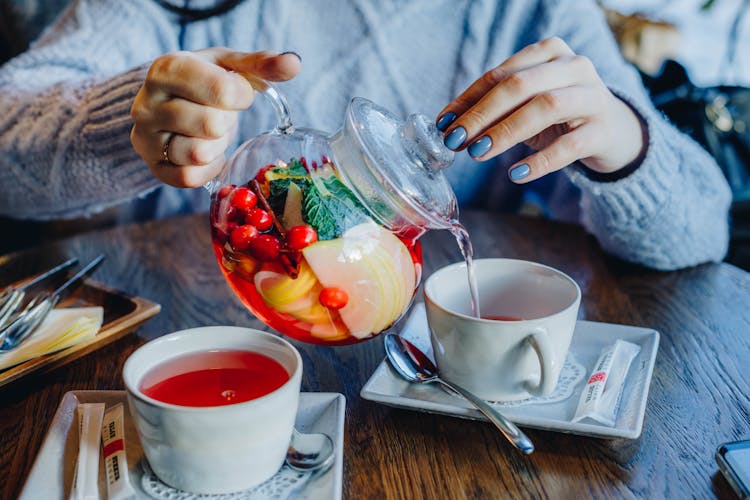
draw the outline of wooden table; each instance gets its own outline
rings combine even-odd
[[[298,343],[305,363],[303,391],[343,392],[347,400],[345,437],[344,498],[459,498],[536,497],[569,498],[607,497],[684,498],[731,497],[729,486],[718,472],[713,455],[718,444],[750,436],[750,274],[728,264],[706,265],[669,274],[627,265],[604,256],[594,239],[577,226],[534,219],[467,212],[461,218],[471,233],[477,257],[503,256],[538,261],[565,271],[580,284],[583,294],[580,319],[652,327],[662,334],[651,386],[643,432],[639,440],[607,440],[527,429],[538,450],[528,458],[518,454],[490,424],[391,408],[361,399],[358,392],[385,355],[379,339],[352,346],[332,348]],[[13,266],[2,266],[0,285],[64,256],[78,256],[83,262],[104,251],[109,257],[94,277],[107,285],[161,303],[162,311],[131,335],[49,373],[21,380],[0,391],[0,476],[4,499],[18,496],[58,404],[66,390],[122,389],[121,369],[128,355],[147,340],[178,329],[223,323],[267,329],[246,311],[222,279],[210,247],[207,216],[196,215],[85,234],[12,257]],[[423,237],[426,273],[461,258],[451,234],[435,230]]]

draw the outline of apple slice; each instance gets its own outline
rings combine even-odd
[[[275,309],[279,309],[294,303],[308,295],[315,286],[319,284],[317,278],[306,263],[302,262],[299,271],[297,278],[291,278],[286,273],[273,270],[270,266],[265,266],[255,274],[254,281],[257,290],[266,303]]]
[[[350,336],[347,327],[340,322],[340,320],[330,322],[313,324],[310,333],[313,336],[330,342],[335,341],[343,340]]]
[[[292,315],[299,320],[314,324],[330,323],[336,315],[323,306],[318,300],[318,296],[323,287],[318,284],[309,292],[299,299],[291,303],[276,307],[277,311]]]
[[[323,287],[337,287],[345,291],[349,298],[348,304],[339,310],[340,317],[353,336],[363,338],[383,330],[400,316],[410,299],[416,284],[416,275],[412,259],[404,244],[389,231],[372,222],[367,222],[351,228],[338,238],[313,243],[302,250],[305,259]]]
[[[279,312],[288,314],[301,321],[313,324],[323,324],[332,323],[337,316],[321,304],[318,299],[322,287],[307,263],[303,261],[300,266],[298,277],[294,280],[285,273],[272,270],[272,266],[266,266],[256,274],[254,279],[256,288],[263,299],[267,304]]]
[[[292,227],[305,224],[302,214],[302,207],[303,195],[302,191],[296,183],[290,182],[287,191],[284,209],[282,217],[284,228],[288,230]]]

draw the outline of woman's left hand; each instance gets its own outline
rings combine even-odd
[[[590,60],[574,53],[560,38],[550,38],[524,48],[485,74],[441,111],[437,122],[438,128],[445,131],[444,143],[450,148],[457,151],[466,148],[471,156],[479,160],[487,160],[522,142],[534,148],[536,152],[511,166],[508,173],[513,182],[526,183],[580,160],[589,168],[600,173],[613,173],[636,160],[644,149],[645,133],[641,120],[630,107],[612,93],[603,83]]]

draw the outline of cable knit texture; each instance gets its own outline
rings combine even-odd
[[[611,90],[640,113],[648,127],[650,141],[644,162],[635,172],[616,182],[599,182],[586,178],[575,165],[522,188],[507,181],[506,168],[529,152],[524,146],[514,148],[494,161],[477,164],[463,152],[447,172],[462,205],[492,209],[514,209],[527,191],[541,191],[552,217],[577,220],[595,235],[605,250],[627,260],[666,270],[722,259],[727,251],[730,192],[716,164],[700,147],[675,129],[652,107],[635,71],[624,63],[597,6],[589,0],[323,0],[303,2],[292,0],[248,0],[222,16],[180,27],[175,17],[150,0],[76,0],[27,52],[0,67],[0,214],[14,217],[44,219],[88,215],[117,204],[139,212],[161,217],[184,211],[206,210],[208,195],[200,190],[179,190],[159,185],[129,143],[130,108],[150,62],[164,52],[226,46],[245,51],[294,50],[303,57],[303,70],[294,80],[280,85],[290,104],[296,124],[333,132],[341,124],[350,97],[364,96],[403,116],[417,111],[432,116],[480,75],[526,45],[550,36],[560,36],[578,53],[590,58]],[[260,102],[241,115],[241,136],[246,139],[273,126],[272,109]],[[191,0],[191,7],[211,5],[211,0]],[[141,197],[157,188],[158,196]]]

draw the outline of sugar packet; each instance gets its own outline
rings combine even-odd
[[[98,485],[100,448],[100,433],[105,407],[105,403],[80,403],[77,408],[79,436],[79,443],[78,458],[76,463],[73,483],[70,494],[70,500],[98,500],[100,497]]]
[[[574,417],[572,422],[578,422],[586,419],[590,419],[610,427],[615,425],[617,412],[630,365],[642,348],[638,345],[618,339],[615,343],[606,347],[602,352],[584,388]]]
[[[135,500],[136,494],[130,481],[126,456],[124,426],[124,407],[121,402],[105,411],[101,429],[101,441],[104,458],[108,500]]]

